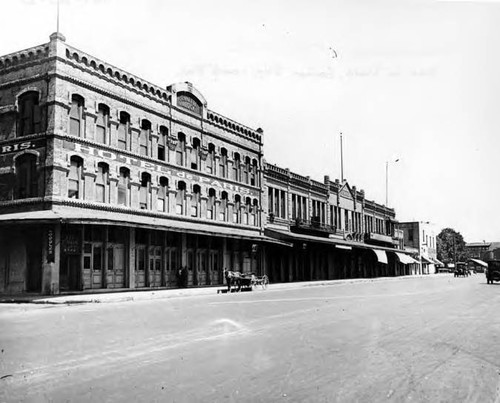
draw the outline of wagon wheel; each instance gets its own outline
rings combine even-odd
[[[264,275],[262,278],[262,285],[263,289],[267,289],[269,283],[269,279],[267,275]]]

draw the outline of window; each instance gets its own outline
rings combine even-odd
[[[181,181],[179,181],[177,186],[176,199],[176,214],[180,215],[184,214],[184,205],[186,190],[186,186],[185,182]]]
[[[140,136],[139,147],[139,151],[140,155],[147,156],[148,156],[148,145],[150,136],[151,128],[151,122],[147,121],[149,120],[142,120]]]
[[[15,163],[16,167],[16,181],[15,198],[19,199],[37,197],[38,195],[38,183],[37,160],[36,156],[32,154],[24,154],[17,158]]]
[[[96,183],[95,181],[96,187],[95,201],[104,203],[109,201],[108,187],[109,181],[109,168],[107,164],[103,163],[99,163],[97,168]]]
[[[190,164],[191,169],[197,170],[200,169],[200,141],[198,138],[194,138],[193,141],[191,152],[191,156],[190,160],[191,166]]]
[[[219,166],[220,176],[224,178],[227,178],[228,174],[227,166],[228,158],[227,159],[228,155],[227,149],[223,148],[221,148],[221,153]]]
[[[215,206],[215,202],[216,194],[215,189],[211,188],[210,188],[208,192],[207,209],[207,218],[210,219],[214,219],[215,217],[215,212],[214,214]]]
[[[243,217],[243,223],[245,224],[249,224],[249,217],[251,213],[252,209],[251,199],[252,198],[249,197],[245,198],[245,207]]]
[[[149,205],[150,183],[151,185],[151,176],[149,173],[143,172],[141,176],[140,196],[139,205],[140,209],[148,209]]]
[[[68,197],[76,199],[83,199],[83,177],[82,179],[83,171],[83,161],[80,157],[72,156],[70,160],[70,168],[68,176]]]
[[[168,211],[168,186],[169,188],[168,179],[165,177],[161,177],[160,179],[158,191],[157,204],[157,210],[161,212],[165,212]]]
[[[129,169],[122,167],[119,172],[118,191],[118,205],[129,206],[130,173]]]
[[[412,229],[408,229],[408,241],[413,242],[414,240],[413,231]]]
[[[219,215],[219,220],[224,221],[226,221],[227,216],[228,200],[228,193],[224,191],[221,194],[221,199]]]
[[[124,150],[128,150],[128,145],[130,129],[130,115],[125,112],[121,112],[120,115],[118,130],[118,148]]]
[[[251,220],[250,224],[252,225],[256,225],[260,224],[258,222],[258,200],[256,199],[253,200],[253,205],[251,213]]]
[[[19,111],[19,135],[22,136],[40,132],[41,130],[41,109],[39,105],[39,97],[38,93],[34,91],[23,93],[18,99]]]
[[[103,104],[99,104],[98,109],[96,123],[96,136],[95,140],[100,143],[105,144],[107,143],[106,139],[109,132],[109,114],[110,116],[109,108]]]
[[[198,217],[199,210],[200,204],[200,192],[201,190],[199,185],[194,185],[193,187],[193,191],[191,199],[191,216],[196,217]]]
[[[233,170],[233,179],[236,181],[240,181],[240,177],[241,171],[240,172],[241,166],[241,162],[239,153],[235,153],[234,155]]]
[[[251,161],[249,157],[246,157],[245,159],[244,172],[244,182],[247,184],[251,183],[250,182],[250,181]]]
[[[233,222],[236,223],[240,223],[241,221],[241,196],[239,195],[235,195],[234,201],[233,214]]]
[[[185,152],[186,148],[186,138],[184,134],[179,132],[178,137],[178,141],[176,147],[176,164],[180,165],[184,165]]]
[[[214,144],[210,143],[208,145],[208,152],[206,160],[206,172],[210,174],[215,174],[215,148]]]
[[[70,111],[70,125],[69,132],[71,136],[81,137],[82,135],[84,123],[83,124],[83,119],[84,99],[79,95],[75,94],[72,95],[72,99]]]
[[[257,179],[258,178],[257,173],[257,164],[258,164],[256,159],[252,159],[252,164],[250,178],[250,184],[253,186],[258,186]]]
[[[160,135],[158,140],[157,155],[158,160],[165,161],[166,161],[166,150],[168,134],[168,129],[164,126],[160,126]]]

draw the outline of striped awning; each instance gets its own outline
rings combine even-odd
[[[378,262],[385,264],[387,264],[388,263],[387,256],[386,252],[382,250],[376,249],[372,249],[375,254],[376,254]]]
[[[469,260],[484,267],[488,267],[488,264],[485,262],[481,260],[477,259],[470,258]]]
[[[399,260],[402,264],[411,264],[418,263],[417,261],[410,256],[403,253],[395,252],[395,253]]]

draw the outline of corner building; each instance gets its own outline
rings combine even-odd
[[[177,287],[177,270],[187,268],[189,287],[223,284],[223,268],[262,273],[264,244],[281,242],[263,235],[262,204],[262,129],[254,130],[208,109],[204,96],[188,82],[161,88],[68,45],[61,34],[54,33],[49,43],[0,57],[0,246],[0,292],[5,294],[27,292],[54,294],[61,292],[116,288]]]

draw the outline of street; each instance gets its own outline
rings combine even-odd
[[[279,290],[260,290],[249,293],[215,295],[100,304],[62,305],[0,304],[0,401],[5,402],[155,402],[421,402],[500,402],[500,372],[500,284],[487,285],[484,274],[477,274],[467,278],[454,278],[452,274]]]

